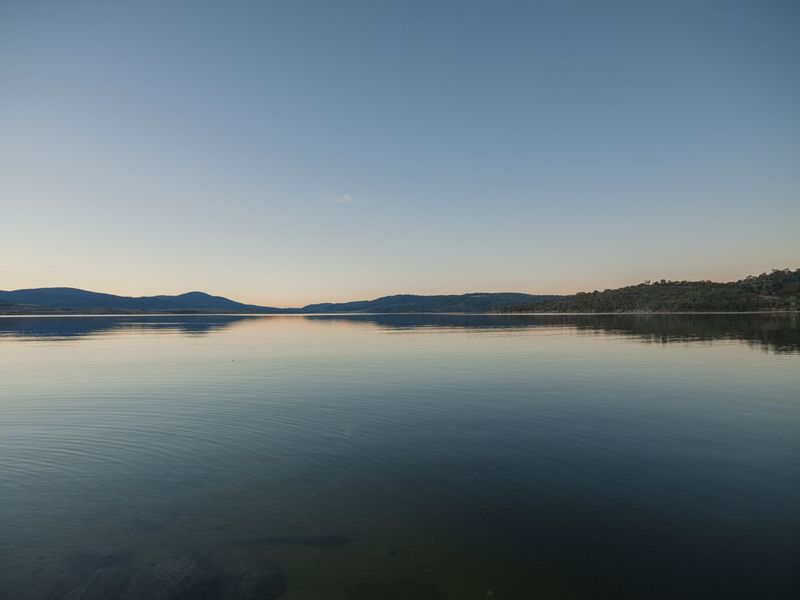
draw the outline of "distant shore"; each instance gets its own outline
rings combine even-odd
[[[14,316],[37,315],[153,315],[248,314],[271,315],[304,314],[683,314],[789,313],[800,311],[800,269],[775,269],[770,272],[750,276],[735,282],[649,280],[636,285],[567,295],[533,294],[514,292],[477,292],[437,295],[399,294],[349,302],[326,302],[286,308],[248,304],[198,291],[178,295],[136,296],[122,296],[73,288],[38,288],[8,291],[0,291],[0,315]]]
[[[502,311],[498,312],[398,312],[304,312],[287,310],[279,313],[268,313],[213,311],[137,311],[77,311],[7,312],[0,311],[0,318],[25,317],[101,317],[210,316],[263,317],[294,316],[349,316],[400,315],[461,315],[465,316],[476,315],[497,317],[526,316],[656,316],[683,315],[761,315],[800,314],[800,310],[721,311],[625,311],[603,312],[535,312],[531,311],[517,312]]]

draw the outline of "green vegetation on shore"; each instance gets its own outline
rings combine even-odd
[[[535,304],[521,304],[504,308],[498,312],[604,313],[625,312],[717,312],[768,311],[800,311],[800,269],[775,269],[770,272],[733,282],[723,283],[707,281],[649,281],[636,285],[602,291],[584,292]]]

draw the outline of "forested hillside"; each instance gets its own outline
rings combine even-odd
[[[624,312],[695,312],[800,310],[800,269],[777,270],[729,283],[705,281],[655,281],[621,288],[581,293],[535,304],[522,304],[502,309],[501,312],[572,312],[585,313]]]

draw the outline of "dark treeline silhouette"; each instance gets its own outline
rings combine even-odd
[[[556,312],[571,313],[654,312],[705,312],[794,311],[800,310],[800,269],[777,270],[729,283],[705,281],[655,281],[621,288],[581,293],[535,304],[522,304],[502,308],[500,312]]]

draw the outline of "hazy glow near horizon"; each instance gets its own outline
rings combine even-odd
[[[800,267],[800,3],[789,1],[559,2],[183,2],[73,3],[6,0],[0,10],[0,289],[64,285],[134,295],[202,290],[249,302],[279,306],[374,297],[392,293],[456,293],[479,290],[560,293],[622,285],[648,279],[734,279],[776,267]]]

